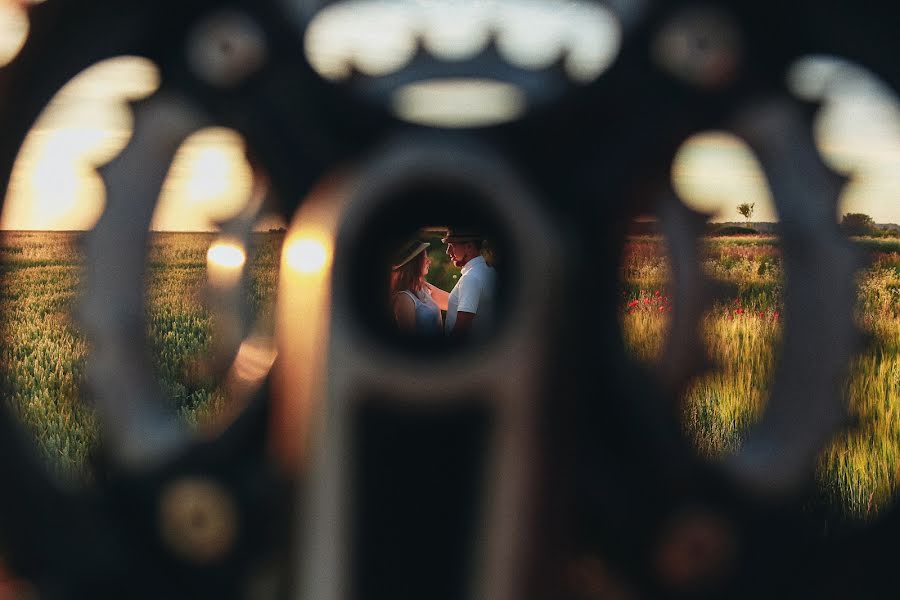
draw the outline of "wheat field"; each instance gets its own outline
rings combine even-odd
[[[0,236],[0,328],[4,341],[0,354],[0,394],[30,432],[50,468],[63,478],[89,480],[91,457],[98,447],[97,427],[84,386],[85,358],[90,348],[71,315],[77,296],[82,261],[78,234],[61,232],[3,232]],[[683,399],[683,429],[701,456],[713,459],[738,447],[746,431],[763,409],[772,379],[781,334],[783,275],[779,246],[772,236],[706,238],[702,266],[709,276],[727,285],[733,294],[719,301],[702,319],[703,339],[718,368],[692,382]],[[870,265],[858,274],[857,324],[868,334],[869,345],[853,362],[845,391],[856,426],[839,436],[821,456],[817,478],[821,499],[849,518],[872,519],[896,491],[900,477],[900,240],[862,239],[856,241],[870,256]],[[202,426],[228,407],[220,382],[203,373],[198,360],[212,345],[212,320],[201,298],[206,274],[206,254],[213,234],[154,233],[152,237],[146,274],[147,324],[151,361],[169,407],[190,424]],[[674,308],[665,247],[659,238],[644,236],[628,240],[622,264],[620,323],[627,350],[635,360],[648,364],[659,361],[666,325]],[[282,233],[255,234],[248,255],[250,281],[245,301],[259,320],[270,328],[276,290]],[[440,244],[435,243],[431,279],[449,287],[454,281]]]
[[[719,301],[701,320],[702,338],[717,368],[693,381],[683,399],[683,428],[701,455],[714,459],[736,449],[765,406],[781,336],[783,273],[777,238],[764,236],[706,238],[703,243],[702,258],[704,273],[734,290],[731,297]],[[839,435],[820,457],[816,481],[821,499],[851,519],[871,519],[885,506],[900,484],[900,264],[900,240],[859,239],[855,242],[869,253],[869,266],[858,273],[856,320],[869,339],[866,349],[854,359],[844,389],[855,426]],[[663,241],[649,236],[630,239],[622,266],[623,296],[621,320],[626,346],[634,358],[648,365],[665,358],[660,355],[670,308],[668,294],[669,270]]]

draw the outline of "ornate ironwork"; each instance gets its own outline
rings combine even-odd
[[[838,382],[858,341],[851,319],[852,273],[860,264],[833,221],[841,181],[823,165],[811,141],[811,108],[790,98],[783,86],[784,71],[799,55],[827,51],[863,63],[899,89],[891,11],[875,3],[723,2],[710,9],[678,2],[607,3],[625,26],[620,54],[607,72],[589,84],[570,82],[560,67],[535,72],[505,64],[494,48],[449,66],[423,52],[394,74],[327,82],[305,60],[303,36],[312,13],[297,2],[51,1],[31,7],[31,33],[18,58],[0,72],[0,159],[5,183],[28,128],[54,92],[79,71],[102,58],[124,54],[145,55],[161,67],[161,90],[134,106],[135,135],[123,153],[102,169],[109,205],[86,243],[86,282],[79,314],[92,343],[91,379],[106,443],[108,474],[89,492],[62,490],[48,477],[7,411],[0,411],[0,530],[12,567],[51,597],[453,598],[559,598],[819,596],[871,594],[890,579],[896,509],[870,527],[823,534],[803,503],[817,454],[846,418]],[[165,171],[181,139],[210,121],[241,132],[287,216],[297,215],[287,242],[306,234],[323,236],[327,254],[313,279],[294,279],[286,254],[279,301],[278,361],[268,378],[269,359],[237,394],[252,396],[244,413],[214,441],[194,440],[160,404],[160,395],[142,358],[144,340],[142,282],[148,224]],[[783,354],[765,414],[742,449],[719,466],[700,460],[680,435],[677,392],[706,364],[694,332],[709,296],[693,251],[702,218],[672,200],[668,171],[676,149],[693,131],[727,128],[745,136],[762,161],[779,211],[788,282]],[[365,298],[382,237],[401,236],[412,223],[386,219],[404,193],[425,191],[465,196],[453,218],[492,224],[509,255],[507,313],[491,341],[467,347],[409,349],[363,322],[374,315]],[[648,373],[626,359],[616,318],[618,261],[628,221],[657,205],[673,249],[679,309],[665,349],[673,359],[659,374]],[[521,119],[451,132],[403,122],[392,114],[387,97],[399,86],[445,73],[520,86],[529,102]],[[248,327],[241,321],[235,282],[219,287],[226,357],[235,354]],[[252,210],[224,228],[238,241],[248,232]],[[449,213],[423,208],[422,224],[435,224]]]

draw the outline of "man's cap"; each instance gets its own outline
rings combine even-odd
[[[456,228],[458,229],[449,228],[441,240],[444,244],[452,243],[479,242],[483,240],[482,234],[471,229],[463,228]]]
[[[417,240],[412,240],[403,246],[400,251],[396,254],[392,263],[392,269],[395,270],[399,269],[416,257],[420,253],[430,246],[430,243],[424,242]]]

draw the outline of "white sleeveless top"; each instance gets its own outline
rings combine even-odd
[[[424,290],[416,294],[409,290],[402,290],[397,294],[405,294],[413,300],[415,307],[415,334],[420,335],[438,335],[442,333],[442,326],[441,311],[433,300],[428,292]]]

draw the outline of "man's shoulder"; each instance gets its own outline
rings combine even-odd
[[[482,282],[491,282],[495,277],[495,269],[485,263],[481,263],[474,266],[467,274],[467,279],[476,280]]]
[[[481,256],[478,260],[473,260],[466,273],[467,276],[474,275],[484,276],[487,274],[491,274],[494,272],[494,268],[488,264]]]
[[[485,269],[476,267],[469,270],[460,280],[460,285],[469,285],[485,281],[490,275]]]

